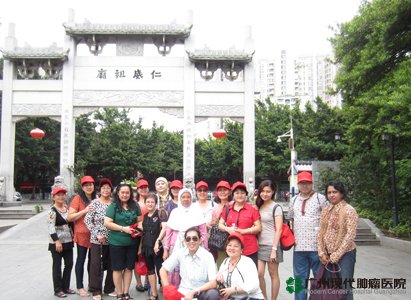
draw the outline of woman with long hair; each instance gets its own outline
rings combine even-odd
[[[107,209],[104,224],[110,230],[109,235],[109,249],[113,272],[113,278],[118,300],[125,300],[132,299],[129,294],[129,290],[132,278],[132,270],[134,269],[138,248],[137,240],[131,236],[135,231],[131,226],[141,221],[141,211],[139,207],[133,199],[133,193],[131,185],[123,182],[116,187],[113,204],[112,202]]]
[[[326,198],[330,203],[327,207],[323,209],[320,222],[320,229],[318,237],[318,253],[321,263],[325,265],[330,264],[337,264],[340,270],[339,275],[343,283],[343,289],[346,291],[347,299],[353,299],[352,289],[350,282],[354,277],[354,270],[356,258],[356,245],[354,241],[356,234],[358,218],[355,208],[348,204],[347,199],[347,193],[343,184],[338,181],[332,181],[326,184],[325,192]]]
[[[76,243],[77,251],[77,258],[75,266],[77,293],[82,297],[89,297],[88,293],[84,288],[83,277],[84,279],[84,265],[88,255],[87,269],[90,273],[90,254],[89,250],[91,246],[90,241],[90,232],[84,222],[85,215],[86,215],[90,208],[89,204],[95,199],[96,195],[94,183],[95,183],[94,179],[90,176],[83,176],[80,182],[81,188],[79,194],[74,197],[70,204],[68,215],[68,221],[74,223],[74,242]]]
[[[258,264],[258,247],[257,236],[255,236],[261,232],[261,224],[259,212],[251,205],[246,202],[247,192],[246,185],[243,183],[238,181],[232,185],[233,203],[228,204],[230,205],[224,208],[219,222],[219,229],[228,232],[229,234],[240,233],[244,238],[244,248],[243,255],[250,257],[254,262],[257,268]],[[225,211],[228,210],[228,215]]]
[[[47,215],[47,220],[49,235],[49,245],[48,249],[51,254],[53,262],[52,267],[53,284],[54,288],[54,293],[55,297],[64,298],[68,296],[65,294],[76,294],[70,287],[71,272],[73,265],[73,241],[71,231],[68,220],[67,221],[68,210],[65,204],[66,200],[66,189],[62,187],[55,187],[51,193],[53,204]],[[62,276],[61,264],[63,259],[64,261],[64,267],[63,274]]]
[[[85,215],[85,223],[91,234],[90,262],[90,281],[89,290],[93,296],[93,300],[101,300],[103,291],[111,296],[116,296],[113,279],[108,240],[109,233],[108,229],[104,226],[104,218],[108,207],[111,203],[112,185],[111,179],[104,178],[100,181],[98,190],[100,195],[99,197],[91,202],[92,209]],[[103,289],[103,278],[104,270],[106,270],[106,278]]]
[[[170,217],[168,218],[166,236],[163,242],[164,250],[163,259],[165,260],[172,254],[174,250],[186,247],[185,246],[184,239],[184,234],[187,229],[191,227],[198,226],[201,233],[201,241],[204,247],[208,250],[208,240],[207,229],[204,218],[200,210],[192,205],[193,196],[191,190],[186,188],[180,190],[178,195],[179,201],[178,207],[172,211]],[[169,279],[170,283],[178,288],[180,282],[179,271],[176,267],[173,272],[169,272]]]
[[[259,184],[256,202],[261,218],[262,230],[258,238],[258,272],[260,287],[264,296],[264,299],[268,299],[264,275],[266,266],[268,267],[269,274],[271,281],[271,300],[277,299],[280,285],[280,280],[278,271],[279,263],[283,261],[283,252],[280,246],[280,239],[282,231],[283,217],[283,212],[281,206],[275,203],[276,185],[270,180],[264,180]]]

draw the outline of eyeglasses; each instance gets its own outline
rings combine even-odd
[[[189,236],[185,238],[185,241],[188,242],[192,241],[196,242],[200,239],[196,236],[194,236],[192,237]]]
[[[205,189],[199,189],[196,191],[201,192],[206,192],[209,190]]]

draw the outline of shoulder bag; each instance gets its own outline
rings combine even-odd
[[[224,250],[225,243],[229,234],[227,233],[229,232],[222,231],[218,228],[218,224],[211,226],[209,239],[208,240],[208,245],[210,249],[219,250],[221,251]],[[229,212],[229,207],[225,205],[226,211],[226,220]]]
[[[284,212],[282,209],[280,204],[276,204],[273,209],[273,213],[274,223],[275,221],[275,211],[278,206],[280,206],[282,213],[283,217],[282,234],[281,232],[280,242],[281,248],[285,251],[290,250],[295,244],[295,238],[293,233],[289,225],[284,216]]]

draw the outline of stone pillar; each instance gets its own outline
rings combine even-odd
[[[254,191],[255,185],[255,111],[254,88],[255,83],[254,66],[252,61],[244,66],[244,72],[245,89],[244,94],[244,116],[243,139],[243,172],[244,176],[243,180],[247,187],[250,193]]]
[[[194,174],[195,166],[195,136],[194,132],[195,120],[195,94],[194,90],[195,78],[194,79],[195,72],[195,68],[194,63],[190,62],[188,55],[184,55],[184,126],[183,149],[183,171],[184,183],[186,184],[191,181],[191,184],[195,182]]]
[[[76,43],[70,36],[66,35],[64,42],[64,48],[69,49],[68,58],[63,67],[62,103],[61,108],[61,133],[60,156],[60,174],[63,178],[69,189],[69,194],[73,194],[74,188],[74,179],[73,174],[69,172],[68,168],[74,166],[75,135],[75,120],[73,114],[73,104],[74,70],[76,51]]]
[[[14,187],[14,165],[15,143],[15,124],[12,119],[13,87],[13,81],[15,78],[15,69],[12,62],[8,60],[4,60],[3,73],[3,86],[1,130],[1,141],[0,164],[0,201],[13,201]],[[17,45],[17,41],[14,34],[15,28],[14,24],[10,23],[9,26],[9,31],[5,41],[5,49],[8,51],[14,50]]]

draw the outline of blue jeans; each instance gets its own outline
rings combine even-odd
[[[75,266],[76,281],[76,285],[77,289],[85,288],[84,287],[83,283],[84,271],[84,264],[87,257],[87,252],[88,254],[87,270],[89,274],[90,268],[90,253],[89,248],[81,246],[77,244],[77,258]]]
[[[318,271],[321,264],[317,251],[294,251],[293,256],[293,266],[294,278],[298,278],[302,279],[303,285],[306,288],[299,292],[295,292],[294,297],[295,300],[307,300],[307,286],[310,276],[310,270],[312,270],[314,278]]]

